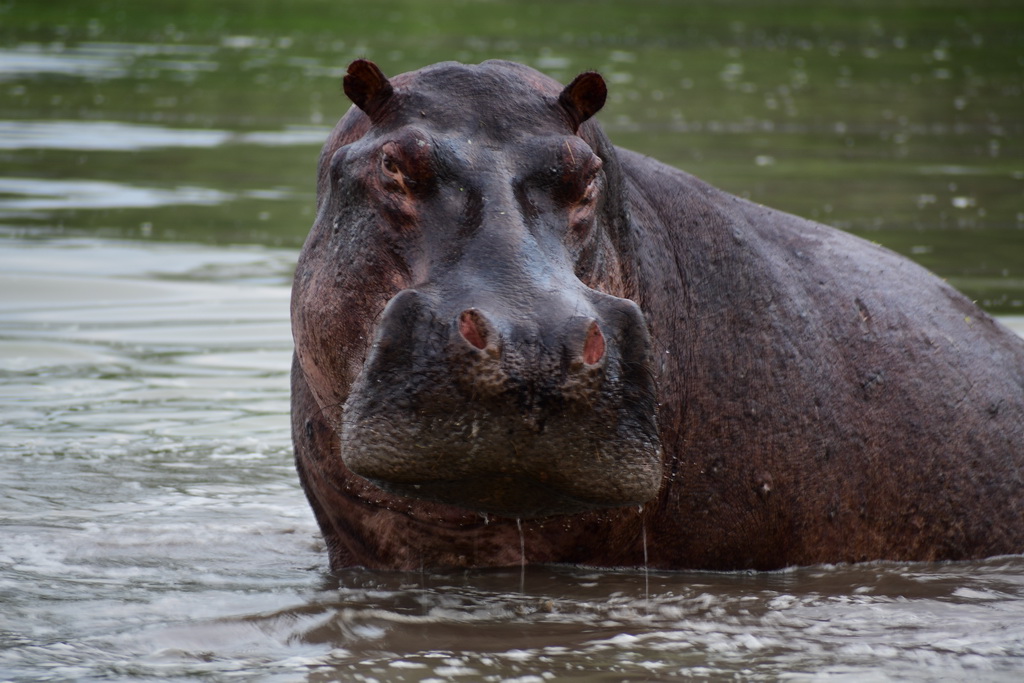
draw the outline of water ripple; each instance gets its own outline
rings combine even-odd
[[[169,148],[210,148],[228,144],[266,146],[295,146],[322,145],[331,129],[324,127],[290,127],[277,131],[232,132],[228,130],[173,128],[156,125],[109,121],[56,120],[52,121],[0,121],[0,150],[43,149],[89,151],[120,151],[125,152]]]

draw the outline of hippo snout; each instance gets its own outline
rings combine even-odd
[[[586,509],[644,503],[656,494],[661,480],[661,454],[656,425],[653,374],[650,370],[650,342],[643,316],[636,303],[587,289],[578,297],[550,297],[523,311],[491,302],[451,304],[430,291],[404,290],[386,305],[369,355],[345,405],[341,432],[343,457],[349,469],[391,492],[452,504],[480,512],[525,517],[578,512]]]

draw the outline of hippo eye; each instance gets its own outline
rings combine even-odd
[[[595,198],[599,189],[601,177],[600,173],[602,166],[600,159],[595,159],[596,163],[592,164],[585,172],[581,174],[575,186],[576,201],[580,203],[585,204],[592,202]]]
[[[401,178],[403,174],[396,158],[386,152],[381,155],[381,168],[385,175],[389,176],[397,180]]]
[[[406,174],[403,167],[403,158],[402,149],[400,145],[394,141],[390,141],[383,145],[380,151],[380,167],[381,171],[385,177],[398,182],[402,185]]]
[[[596,201],[602,184],[601,164],[598,158],[596,164],[591,164],[588,170],[578,176],[577,181],[574,185],[568,215],[569,234],[576,244],[581,244],[587,237],[591,230],[595,212]]]
[[[588,166],[582,169],[577,166],[559,169],[555,187],[556,197],[561,201],[569,205],[589,202],[595,197],[600,186],[601,176],[600,172],[601,166],[599,159],[597,164]]]

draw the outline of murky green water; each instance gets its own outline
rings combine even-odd
[[[311,219],[311,175],[318,144],[346,107],[338,82],[351,58],[371,57],[392,74],[444,59],[475,61],[493,57],[521,60],[564,80],[587,68],[601,69],[611,85],[610,103],[599,117],[617,142],[673,163],[737,194],[866,235],[935,269],[995,312],[1024,311],[1024,10],[1016,0],[690,3],[680,2],[319,2],[315,0],[189,3],[104,0],[55,1],[5,0],[0,6],[0,213],[6,231],[36,234],[70,233],[147,239],[298,246]]]
[[[599,572],[564,567],[458,574],[327,574],[325,554],[292,469],[288,427],[288,283],[298,248],[312,220],[312,180],[319,144],[346,106],[337,83],[350,58],[367,55],[392,74],[442,59],[516,58],[566,81],[582,69],[599,68],[611,84],[611,100],[599,117],[616,141],[684,168],[738,194],[849,229],[907,254],[951,280],[1024,334],[1024,7],[1016,2],[447,2],[169,2],[0,0],[0,577],[0,680],[519,680],[663,680],[684,677],[1017,680],[1024,669],[1024,560],[1018,557],[959,564],[817,567],[770,574]]]

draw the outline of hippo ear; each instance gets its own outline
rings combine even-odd
[[[358,59],[350,63],[343,81],[343,88],[346,95],[364,112],[375,122],[380,118],[384,105],[394,93],[393,87],[378,66],[370,60]]]
[[[606,101],[607,89],[604,79],[597,72],[589,71],[580,74],[568,85],[564,88],[559,97],[559,103],[569,116],[574,131],[584,122],[590,118],[600,110]]]

